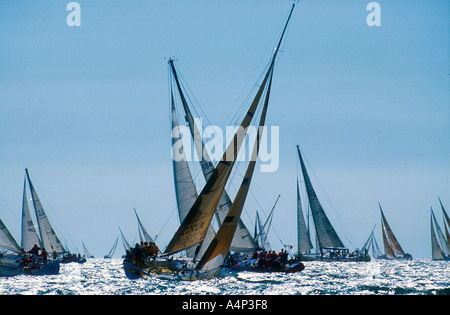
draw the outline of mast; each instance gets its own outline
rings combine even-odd
[[[337,234],[334,228],[326,215],[324,210],[319,201],[311,182],[301,155],[299,147],[297,146],[298,153],[305,184],[309,202],[310,205],[317,237],[317,240],[319,244],[319,249],[322,256],[323,254],[323,248],[343,248],[345,247],[340,239]]]

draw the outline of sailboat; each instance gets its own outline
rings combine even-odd
[[[389,225],[385,217],[380,204],[379,205],[381,214],[381,218],[383,242],[385,253],[385,258],[387,259],[408,260],[412,260],[412,255],[405,253]]]
[[[224,262],[228,254],[240,222],[240,218],[250,185],[258,154],[262,128],[264,126],[268,105],[275,61],[278,52],[295,4],[294,3],[277,47],[271,60],[270,65],[248,111],[219,163],[212,169],[205,185],[198,196],[192,186],[188,168],[183,163],[176,164],[180,159],[174,160],[174,170],[185,169],[185,181],[176,181],[180,177],[175,176],[177,192],[180,184],[185,184],[188,192],[190,188],[190,201],[186,202],[189,210],[183,213],[184,218],[165,250],[163,257],[169,257],[177,253],[195,248],[193,258],[186,261],[181,270],[177,270],[179,279],[188,280],[208,279],[216,276],[222,271]],[[259,104],[262,99],[264,104],[258,126],[260,127],[254,146],[252,156],[239,189],[235,198],[221,222],[219,230],[215,233],[208,234],[211,230],[211,221],[222,197],[238,153],[249,126],[255,114]],[[128,264],[125,260],[124,265],[126,273],[134,269],[142,275],[150,275],[147,271]],[[178,87],[179,87],[172,58],[168,61]],[[173,87],[170,92],[172,109],[174,113]],[[181,195],[177,194],[177,202],[184,201]],[[174,126],[176,122],[173,114],[172,125]],[[207,236],[213,236],[211,241]],[[203,250],[203,255],[198,254]]]
[[[22,211],[21,246],[19,246],[7,228],[0,219],[0,246],[13,252],[15,254],[3,254],[0,260],[0,276],[12,276],[22,274],[41,275],[58,274],[60,267],[60,261],[55,259],[48,259],[44,265],[38,257],[27,253],[34,247],[44,250],[44,249],[54,257],[59,254],[65,253],[65,250],[49,221],[30,179],[27,168],[25,174],[22,203]],[[29,208],[26,190],[27,182],[30,189],[33,202],[39,230],[39,236],[34,225]]]
[[[344,245],[327,216],[316,194],[307,171],[300,151],[299,146],[297,146],[297,150],[304,181],[316,234],[317,247],[318,253],[311,253],[310,251],[313,247],[310,236],[308,227],[305,221],[301,204],[298,180],[297,181],[297,221],[298,243],[298,252],[297,256],[300,261],[370,261],[370,255],[359,251],[351,252]]]
[[[88,258],[95,258],[88,250],[83,241],[82,244],[82,245],[85,257]]]
[[[432,260],[439,260],[450,261],[450,235],[449,231],[450,225],[450,219],[444,208],[440,199],[439,200],[443,214],[444,220],[443,224],[446,234],[445,237],[437,221],[432,208],[431,209],[431,234],[432,256]]]
[[[119,236],[117,236],[113,245],[109,252],[103,257],[106,259],[111,259],[114,254],[117,247],[118,243]]]
[[[376,240],[374,233],[375,225],[369,237],[364,245],[361,250],[362,252],[369,253],[371,249],[372,255],[370,256],[376,259],[386,259],[386,257],[382,251],[381,250]]]

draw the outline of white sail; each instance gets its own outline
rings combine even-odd
[[[38,235],[29,210],[28,201],[26,190],[26,177],[24,183],[23,193],[22,214],[22,219],[21,242],[21,246],[25,251],[29,251],[35,244],[42,247],[42,245]]]
[[[45,212],[34,188],[31,182],[27,168],[26,172],[31,193],[35,210],[36,215],[38,222],[39,228],[42,244],[41,248],[45,248],[47,252],[52,252],[54,251],[59,254],[66,252],[63,246],[55,232]]]
[[[180,224],[185,218],[198,196],[189,168],[185,154],[180,132],[172,90],[171,92],[172,114],[172,143],[173,169],[175,188]],[[186,257],[194,258],[198,255],[203,255],[206,250],[208,245],[214,237],[215,232],[211,224],[210,224],[205,236],[205,238],[198,248],[194,246],[186,250]]]
[[[1,219],[0,220],[0,247],[2,247],[18,253],[22,253],[21,247],[18,245],[16,241],[7,228]]]

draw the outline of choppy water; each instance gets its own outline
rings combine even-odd
[[[311,262],[305,263],[305,270],[296,274],[266,274],[245,272],[234,274],[227,274],[223,277],[210,280],[187,282],[177,280],[167,276],[135,280],[126,279],[123,271],[121,259],[90,259],[82,265],[75,263],[61,265],[60,274],[49,276],[28,276],[24,275],[8,278],[0,278],[0,294],[47,295],[140,295],[144,294],[165,295],[183,295],[187,294],[216,295],[373,295],[450,295],[450,262],[437,262],[425,259],[418,259],[406,262],[398,261],[374,261],[366,263],[333,263]]]

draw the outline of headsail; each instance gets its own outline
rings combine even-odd
[[[299,187],[298,178],[297,179],[297,234],[298,254],[300,255],[313,248],[313,247],[308,231],[305,221],[302,209]]]
[[[35,190],[31,182],[28,171],[26,168],[26,173],[32,197],[37,219],[43,248],[44,248],[49,252],[55,251],[59,254],[66,252],[62,244],[56,234],[48,219]]]
[[[322,252],[322,248],[343,248],[345,247],[340,239],[337,234],[331,223],[326,215],[324,210],[321,205],[313,187],[311,182],[301,155],[299,147],[297,146],[298,153],[307,193],[311,209],[312,214],[320,249]]]
[[[24,180],[23,194],[22,211],[22,218],[21,241],[21,245],[24,250],[29,251],[36,244],[42,247],[41,241],[39,238],[29,210],[28,199],[26,191],[26,177]]]

